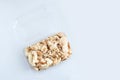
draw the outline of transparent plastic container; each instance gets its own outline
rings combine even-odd
[[[13,35],[15,39],[14,40],[16,41],[14,41],[16,48],[15,46],[16,53],[15,53],[18,59],[19,57],[19,61],[17,58],[18,61],[15,61],[16,65],[19,69],[18,68],[19,75],[17,75],[18,78],[23,79],[22,77],[24,77],[24,79],[28,79],[31,80],[35,79],[50,80],[64,80],[69,79],[69,74],[65,74],[69,72],[70,68],[71,67],[67,67],[71,64],[66,64],[66,67],[65,64],[59,65],[60,66],[55,66],[50,68],[45,71],[40,71],[38,72],[31,68],[26,59],[24,51],[25,47],[26,47],[41,40],[46,38],[51,35],[58,32],[64,32],[66,35],[67,30],[66,28],[66,24],[64,20],[64,18],[61,14],[59,8],[52,2],[46,2],[46,0],[43,4],[42,2],[41,5],[37,6],[29,11],[25,13],[20,15],[20,16],[16,18],[15,23],[13,26]],[[18,67],[20,66],[25,66],[23,67]],[[17,72],[15,71],[14,71],[15,73]],[[61,69],[60,67],[61,65]]]

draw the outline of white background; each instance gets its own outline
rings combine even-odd
[[[71,43],[71,45],[73,52],[72,56],[66,61],[58,65],[44,71],[42,71],[38,72],[33,70],[28,64],[25,58],[24,59],[24,54],[20,48],[16,43],[18,39],[15,39],[18,37],[13,36],[13,28],[16,23],[16,19],[22,15],[29,13],[30,10],[33,9],[43,2],[44,1],[38,0],[0,0],[0,56],[0,79],[3,80],[76,80],[120,80],[120,1],[118,0],[56,0],[48,1],[54,4],[55,4],[59,7],[58,9],[64,17],[68,26],[62,28],[64,32],[64,28],[65,29]],[[45,3],[48,0],[44,0]],[[23,43],[18,43],[21,44]]]

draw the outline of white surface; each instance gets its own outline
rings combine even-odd
[[[49,1],[43,0],[45,1],[37,0],[18,0],[4,1],[0,0],[0,46],[1,50],[0,55],[1,53],[0,64],[0,79],[3,80],[37,80],[92,80],[120,80],[120,4],[119,6],[120,2],[119,0],[102,0],[98,1],[94,0],[86,0],[82,1],[78,0],[63,0],[57,1],[53,0],[48,2]],[[35,22],[29,14],[35,14],[39,15],[34,11],[40,12],[36,10],[38,10],[41,4],[44,4],[42,3],[52,4],[56,4],[57,7],[55,13],[53,9],[52,13],[55,14],[60,15],[56,18],[54,15],[55,19],[47,18],[48,22],[50,21],[49,19],[56,22],[56,26],[51,26],[54,24],[48,24],[52,25],[47,27],[41,27],[41,26],[37,29],[43,29],[39,34],[41,34],[40,39],[43,38],[49,34],[49,33],[53,33],[60,30],[64,32],[68,35],[69,40],[70,40],[73,51],[71,58],[64,62],[56,66],[50,68],[44,71],[37,72],[30,68],[24,56],[24,54],[23,50],[26,44],[27,44],[27,39],[29,43],[35,40],[31,37],[34,37],[34,35],[30,36],[30,32],[27,29],[28,25],[32,27],[29,22]],[[58,23],[64,26],[59,26],[57,27]],[[23,24],[27,25],[25,26],[27,27],[20,26]],[[44,34],[44,29],[48,31]],[[63,22],[60,20],[64,20],[64,24],[60,23]],[[29,21],[27,22],[23,20],[27,20]],[[38,17],[34,15],[33,17]],[[18,32],[15,34],[16,30]],[[50,28],[54,28],[55,29],[50,29]],[[22,27],[22,29],[18,28]],[[51,9],[48,10],[51,11]],[[55,20],[58,19],[58,21]],[[36,9],[35,11],[33,10]],[[39,17],[38,20],[39,22]],[[38,30],[36,31],[39,32]],[[35,38],[37,41],[36,37]]]

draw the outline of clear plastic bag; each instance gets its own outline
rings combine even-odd
[[[20,79],[24,79],[21,77],[23,77],[30,80],[36,79],[49,80],[54,80],[59,78],[59,80],[64,80],[69,79],[68,75],[66,74],[68,71],[69,69],[67,64],[66,67],[66,71],[64,70],[65,68],[63,68],[64,64],[60,67],[52,67],[49,69],[48,69],[46,73],[44,71],[40,71],[40,73],[38,73],[34,72],[28,64],[24,54],[24,48],[34,43],[43,39],[47,38],[47,36],[51,35],[58,32],[64,32],[68,29],[66,29],[66,25],[64,21],[63,17],[60,13],[58,8],[54,3],[44,2],[45,3],[40,3],[42,4],[38,6],[24,14],[21,14],[16,20],[14,25],[13,26],[13,34],[15,39],[15,43],[16,49],[15,47],[16,52],[19,52],[17,56],[16,54],[17,57],[20,56],[18,61],[17,64],[25,67],[19,67],[19,71],[21,75],[16,76],[20,78]],[[52,69],[54,68],[58,68],[57,71],[54,71],[57,69]],[[19,60],[21,59],[22,61]],[[26,70],[27,68],[27,72]]]

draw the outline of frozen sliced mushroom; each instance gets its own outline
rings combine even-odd
[[[45,69],[49,67],[57,64],[60,63],[60,62],[65,60],[70,57],[71,53],[72,53],[71,50],[70,45],[66,36],[64,33],[58,33],[45,39],[30,46],[25,49],[25,53],[28,60],[28,61],[32,67],[36,70],[40,70]]]

